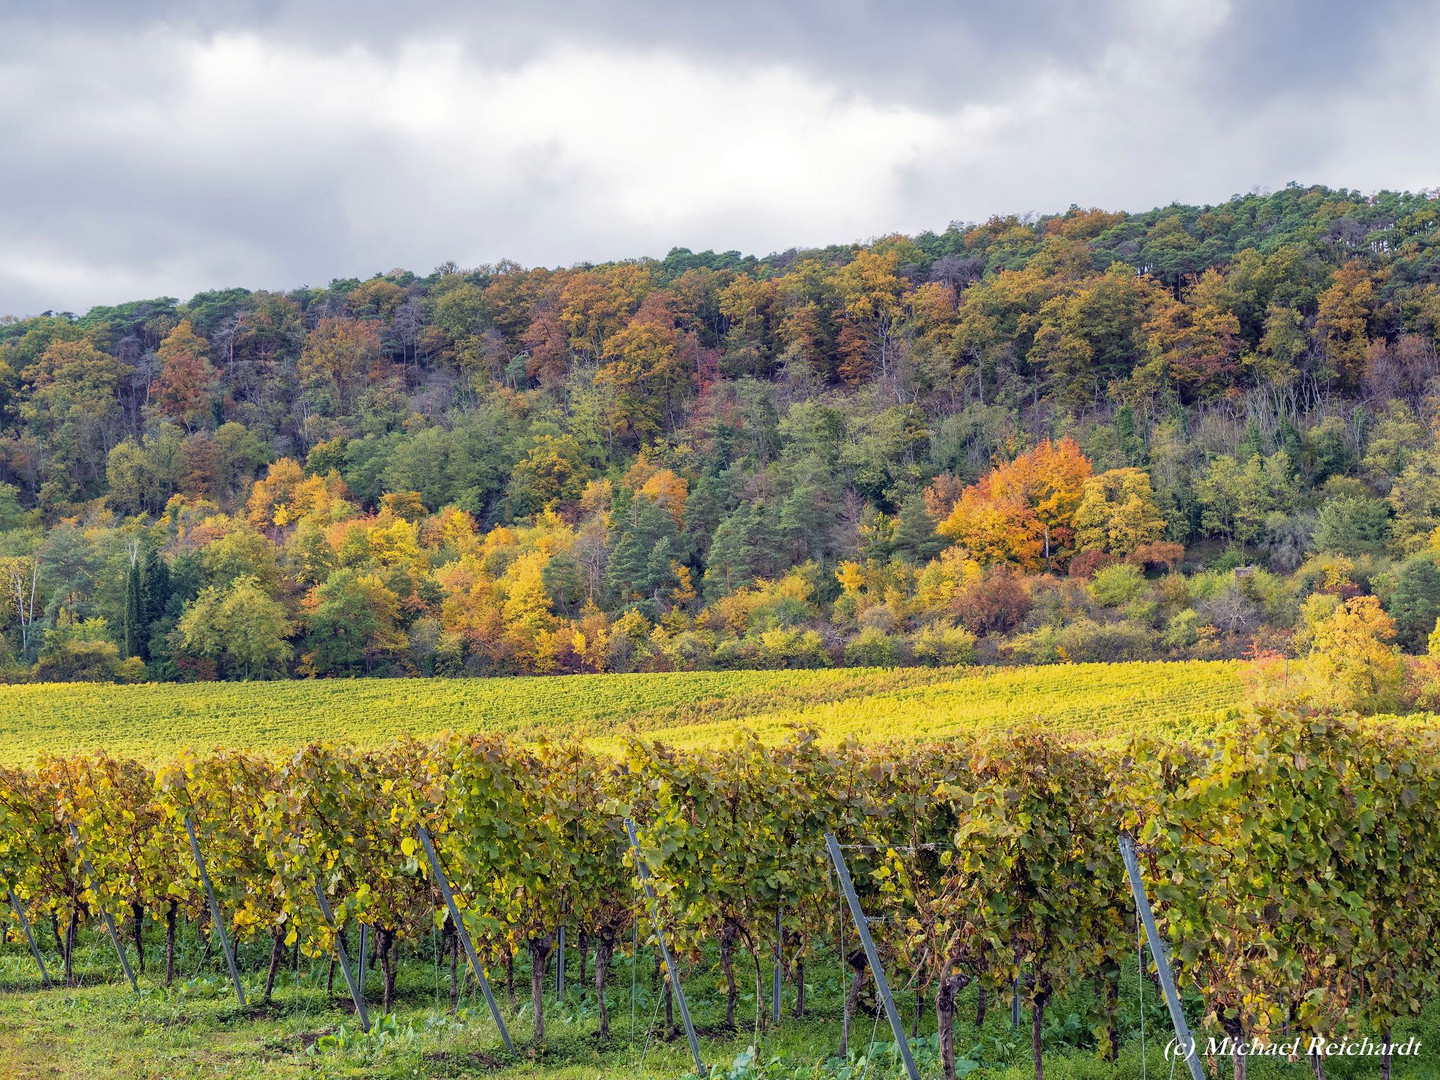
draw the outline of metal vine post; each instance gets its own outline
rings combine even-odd
[[[696,1033],[683,990],[680,984],[679,973],[665,940],[664,931],[659,918],[658,904],[651,882],[649,871],[641,855],[634,825],[631,819],[625,818],[624,825],[634,857],[637,874],[645,894],[652,923],[656,931],[656,937],[684,1025],[698,1076],[705,1077],[709,1071],[701,1059]]]
[[[323,918],[335,933],[335,945],[342,972],[349,988],[363,1032],[368,1034],[370,1026],[364,999],[363,989],[357,983],[341,931],[335,924],[333,912],[326,896],[317,869],[313,877],[314,890]]]
[[[479,982],[491,1016],[497,1027],[506,1050],[513,1052],[514,1048],[510,1035],[502,1018],[483,968],[479,961],[467,928],[456,904],[450,884],[433,845],[431,837],[424,825],[417,825],[417,834],[460,940],[464,948],[471,967]]]
[[[1204,1072],[1183,1012],[1170,969],[1168,948],[1160,937],[1142,880],[1133,839],[1128,833],[1121,833],[1119,845],[1137,908],[1142,920],[1176,1035],[1178,1047],[1183,1050],[1193,1080],[1205,1080]]]
[[[96,895],[98,905],[109,936],[116,951],[123,971],[133,990],[138,994],[138,985],[118,936],[113,919],[104,904],[96,884],[96,876],[81,843],[76,826],[71,822],[69,829],[77,854],[79,855],[88,886]]]
[[[783,907],[777,904],[776,923],[776,937],[774,949],[774,966],[772,986],[772,1022],[779,1023],[781,1015],[783,921]]]
[[[919,1072],[910,1050],[903,1023],[893,998],[868,927],[868,921],[862,910],[840,847],[833,834],[826,832],[824,838],[869,964],[909,1079],[920,1080]]]
[[[43,984],[46,988],[50,988],[52,983],[35,939],[23,905],[15,893],[12,887],[7,887],[8,897],[24,932],[31,951],[41,973]]]
[[[192,853],[205,891],[214,926],[222,947],[239,1005],[244,1008],[247,1003],[232,947],[225,929],[225,922],[213,889],[197,838],[191,815],[187,813],[184,818],[184,825],[188,835]]]

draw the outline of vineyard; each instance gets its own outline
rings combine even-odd
[[[618,750],[628,733],[639,732],[687,746],[704,745],[746,728],[775,739],[796,722],[819,728],[827,739],[920,739],[1031,725],[1087,736],[1187,730],[1208,726],[1243,700],[1236,664],[1198,661],[1068,665],[1024,668],[871,669],[587,675],[548,678],[319,680],[296,682],[115,686],[88,683],[8,686],[0,715],[0,761],[22,765],[48,749],[84,752],[99,748],[154,763],[189,745],[264,750],[285,749],[320,737],[379,747],[400,736],[430,737],[444,730],[502,732],[524,740],[563,734],[584,737],[592,746]]]
[[[1131,832],[1192,1021],[1204,1031],[1262,1040],[1346,1033],[1398,1038],[1426,1023],[1440,980],[1440,730],[1428,722],[1384,722],[1267,712],[1187,736],[1160,732],[1082,742],[1041,731],[985,733],[906,745],[825,742],[803,731],[767,744],[744,733],[691,752],[632,736],[603,756],[571,740],[526,745],[492,733],[405,741],[370,750],[320,742],[280,757],[239,750],[185,754],[149,765],[113,756],[44,757],[31,769],[0,769],[0,876],[13,897],[3,976],[46,1002],[19,914],[24,911],[50,978],[65,986],[94,980],[101,962],[115,1003],[133,974],[137,1036],[198,1011],[223,1025],[266,1015],[319,1025],[265,1045],[264,1066],[454,1075],[521,1062],[593,1063],[598,1053],[627,1075],[685,1071],[683,1048],[643,1058],[688,1015],[653,952],[663,941],[674,955],[679,988],[707,1002],[698,1048],[713,1066],[717,1038],[754,1043],[762,1057],[736,1060],[731,1075],[756,1076],[804,1030],[810,1062],[831,1058],[889,1075],[874,973],[858,946],[822,836],[837,836],[891,986],[914,1019],[916,1051],[930,1076],[1019,1067],[1087,1075],[1070,1055],[1136,1068],[1134,995],[1150,996],[1151,1052],[1163,1046],[1153,983],[1135,967],[1138,928],[1117,841]],[[990,1031],[1017,995],[1030,1030],[997,1050],[957,1042],[955,1032]],[[498,1002],[496,1024],[465,974],[472,948]],[[572,987],[551,991],[566,930]],[[1395,1058],[1396,1074],[1427,1076],[1434,1059]],[[1299,1063],[1345,1077],[1350,1061]],[[774,964],[785,1016],[771,1014]],[[654,881],[654,909],[639,886],[646,871]]]

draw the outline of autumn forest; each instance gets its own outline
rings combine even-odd
[[[446,265],[277,292],[239,288],[0,321],[0,675],[8,681],[249,679],[302,676],[431,675],[1309,656],[1329,642],[1377,644],[1396,662],[1348,704],[1390,709],[1418,693],[1415,674],[1440,616],[1440,201],[1430,195],[1292,187],[1204,207],[1174,205],[1139,214],[1080,209],[764,257],[674,249],[665,257],[557,269]]]

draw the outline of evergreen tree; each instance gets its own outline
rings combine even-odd
[[[753,504],[745,503],[717,527],[711,542],[707,568],[703,576],[707,602],[728,594],[751,583],[754,577],[753,558],[755,552],[752,535],[757,527],[757,514]]]
[[[122,623],[122,647],[124,658],[136,657],[147,658],[141,566],[138,559],[132,559],[126,572],[125,593]]]
[[[635,598],[653,595],[671,578],[669,563],[678,556],[680,545],[679,531],[669,511],[644,496],[637,496],[630,508],[624,528],[620,532],[612,549],[606,570],[606,585],[612,594],[627,603]],[[662,545],[664,549],[663,566],[657,566],[655,553]]]
[[[1424,649],[1429,634],[1440,617],[1440,569],[1431,553],[1421,553],[1406,559],[1396,572],[1392,587],[1385,592],[1386,611],[1394,621],[1399,645],[1415,653]]]
[[[1121,406],[1114,418],[1113,425],[1121,451],[1128,465],[1139,466],[1144,463],[1145,451],[1144,442],[1138,430],[1133,408],[1128,403]]]
[[[158,628],[164,630],[171,598],[171,578],[169,565],[156,548],[151,548],[138,566],[132,566],[131,573],[135,576],[138,595],[136,603],[139,624],[138,651],[128,655],[137,655],[148,662],[157,658],[151,645]],[[128,583],[127,584],[127,607],[129,602]]]
[[[911,563],[921,564],[931,559],[945,547],[945,541],[937,534],[937,523],[928,511],[922,495],[915,493],[905,499],[900,509],[894,535],[894,549]]]
[[[166,614],[170,598],[170,568],[157,549],[152,548],[146,555],[142,565],[140,577],[141,605],[141,618],[147,631]]]
[[[728,467],[722,471],[706,473],[696,482],[686,501],[685,516],[687,531],[694,540],[694,546],[703,558],[715,530],[735,506],[734,490],[738,470]]]

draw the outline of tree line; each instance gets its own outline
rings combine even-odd
[[[705,252],[559,269],[444,265],[425,277],[404,270],[284,292],[231,289],[0,322],[0,547],[6,679],[193,679],[357,674],[457,674],[1304,654],[1327,607],[1374,595],[1394,623],[1397,647],[1423,653],[1440,611],[1440,450],[1435,440],[1440,208],[1430,195],[1294,187],[1207,207],[1171,206],[1136,215],[1082,209],[761,257]]]

